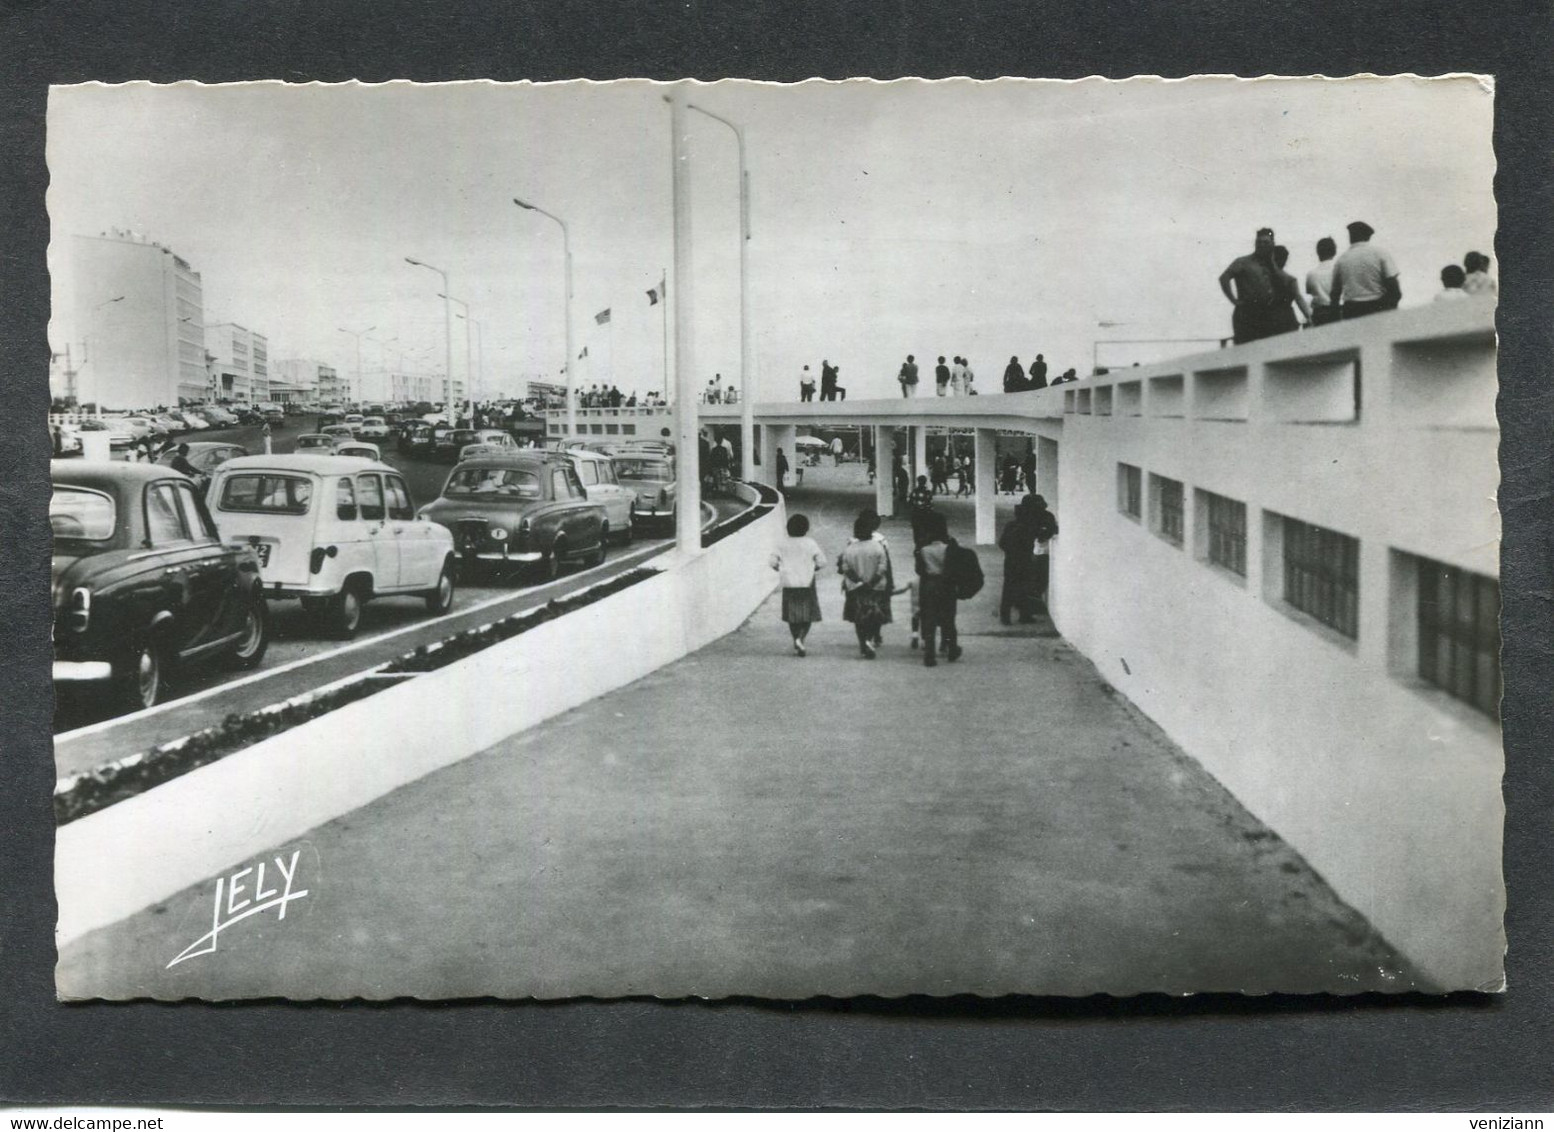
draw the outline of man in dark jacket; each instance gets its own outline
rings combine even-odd
[[[1032,364],[1030,371],[1030,388],[1035,389],[1045,388],[1048,383],[1047,375],[1048,367],[1042,354],[1038,354]]]
[[[1004,372],[1003,379],[1003,386],[1004,392],[1018,392],[1026,388],[1023,370],[1016,356],[1012,356]]]

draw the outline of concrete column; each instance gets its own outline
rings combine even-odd
[[[876,512],[882,517],[889,517],[894,510],[893,487],[893,469],[895,461],[895,450],[893,432],[889,426],[874,426],[874,438],[876,479]]]
[[[975,432],[974,457],[975,519],[975,543],[982,546],[991,545],[996,542],[996,432],[991,429],[978,428]]]
[[[917,475],[926,474],[928,470],[927,449],[927,428],[923,426],[918,426],[912,429],[913,457],[912,475],[914,484]]]

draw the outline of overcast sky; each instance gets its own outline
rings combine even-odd
[[[795,86],[729,82],[696,87],[690,99],[745,126],[752,193],[751,306],[758,399],[793,398],[799,366],[831,359],[854,397],[890,394],[903,356],[968,355],[984,389],[995,388],[1011,354],[1088,372],[1095,339],[1228,335],[1229,311],[1215,278],[1265,224],[1292,250],[1290,271],[1303,278],[1323,234],[1345,245],[1344,223],[1364,218],[1401,265],[1405,306],[1430,301],[1442,265],[1494,245],[1492,98],[1474,79],[1345,81],[813,82]],[[482,325],[487,384],[519,392],[523,376],[556,376],[563,358],[561,230],[511,201],[521,195],[568,220],[574,255],[579,381],[615,380],[625,390],[663,389],[663,320],[644,294],[672,263],[669,109],[657,83],[150,86],[54,87],[48,105],[49,211],[56,237],[127,227],[171,248],[203,275],[206,322],[232,320],[269,335],[271,357],[309,356],[352,370],[355,345],[336,328],[377,327],[364,349],[365,369],[400,360],[419,373],[441,369],[444,337],[438,277],[404,262],[407,255],[441,266]],[[738,169],[732,132],[693,115],[692,168],[697,382],[738,380]],[[1102,347],[1101,364],[1189,351],[1191,347]],[[68,318],[68,264],[53,259],[55,308]],[[455,322],[455,372],[464,367],[463,322]],[[62,322],[53,329],[56,350],[74,333]]]

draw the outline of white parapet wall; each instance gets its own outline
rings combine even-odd
[[[333,712],[61,828],[56,839],[57,946],[62,947],[90,931],[110,924],[407,784],[673,662],[735,629],[770,595],[776,583],[767,559],[787,520],[780,502],[770,513],[686,560],[671,554],[648,563],[665,572],[466,658]]]
[[[1481,594],[1498,576],[1496,378],[1492,305],[1474,300],[1376,316],[1063,386],[1062,425],[1033,428],[1058,450],[1041,483],[1063,524],[1053,563],[1053,614],[1058,628],[1109,680],[1301,854],[1427,978],[1448,989],[1502,985],[1501,733],[1493,716],[1421,677],[1419,586],[1440,563]],[[1492,663],[1450,643],[1466,683],[1493,681]],[[1291,541],[1286,518],[1341,534],[1354,543]],[[1458,639],[1485,634],[1460,607]],[[1236,504],[1245,520],[1237,572]]]

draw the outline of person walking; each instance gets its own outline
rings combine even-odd
[[[874,659],[881,626],[890,620],[889,605],[892,583],[888,549],[873,537],[873,526],[866,516],[860,515],[853,526],[853,538],[839,556],[838,565],[844,596],[843,618],[854,625],[861,656],[866,659]]]
[[[1050,540],[1058,536],[1059,528],[1055,516],[1048,510],[1044,496],[1033,493],[1022,502],[1027,506],[1035,532],[1033,594],[1037,606],[1044,614],[1047,610],[1047,595],[1050,579]]]
[[[956,465],[957,485],[956,496],[966,496],[972,494],[971,485],[973,475],[970,457],[964,455],[957,458]]]
[[[1020,474],[1020,463],[1014,455],[1010,454],[1005,457],[1001,470],[1000,491],[1006,494],[1015,494]]]
[[[1003,374],[1003,389],[1005,393],[1018,392],[1026,388],[1025,383],[1024,372],[1016,356],[1012,356]]]
[[[915,486],[910,493],[907,499],[914,541],[914,546],[921,545],[927,517],[933,513],[934,496],[926,475],[919,475]]]
[[[893,517],[898,517],[907,505],[911,482],[910,474],[907,468],[904,455],[896,455],[892,474],[892,480],[893,492],[892,497]]]
[[[1029,495],[1017,504],[1014,518],[1005,529],[999,540],[999,546],[1003,553],[1003,583],[1000,601],[1000,620],[1003,625],[1011,625],[1011,612],[1018,610],[1020,623],[1028,623],[1034,620],[1032,609],[1036,589],[1035,568],[1036,525]]]
[[[947,476],[947,464],[945,455],[941,452],[933,457],[930,463],[931,489],[934,494],[944,493],[948,495]]]
[[[902,366],[898,376],[904,398],[910,398],[914,396],[919,381],[918,368],[913,355],[909,354]]]
[[[939,356],[935,369],[936,394],[940,397],[946,396],[950,377],[950,369],[945,363],[945,356]]]
[[[775,452],[775,458],[777,473],[777,485],[780,492],[784,491],[786,479],[789,468],[789,462],[779,446]]]
[[[1335,262],[1331,303],[1340,307],[1342,318],[1346,320],[1394,309],[1400,304],[1401,296],[1398,267],[1389,252],[1369,242],[1375,230],[1361,220],[1346,225],[1351,245]]]
[[[810,522],[804,514],[795,513],[788,518],[786,526],[787,536],[779,542],[770,559],[770,567],[777,571],[782,588],[781,619],[789,625],[795,654],[800,657],[806,656],[805,643],[812,624],[822,620],[815,580],[825,561],[824,554],[816,541],[809,536]]]
[[[1024,488],[1027,493],[1034,493],[1036,488],[1036,457],[1034,448],[1028,450],[1021,464],[1021,472],[1024,482]]]
[[[943,515],[933,512],[926,520],[923,543],[915,551],[916,572],[919,582],[919,610],[925,667],[937,666],[937,641],[941,635],[947,661],[954,662],[962,656],[956,623],[957,597],[946,569],[949,551],[953,541],[948,537],[947,524]]]

